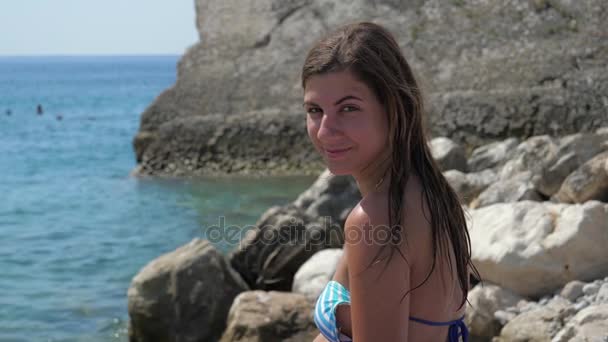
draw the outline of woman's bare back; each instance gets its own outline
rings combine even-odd
[[[450,267],[448,257],[437,255],[435,268],[429,277],[433,262],[432,233],[429,221],[430,217],[426,202],[422,200],[422,189],[418,177],[411,175],[406,188],[403,220],[402,225],[406,232],[407,244],[404,240],[402,248],[409,248],[408,252],[411,271],[411,287],[425,283],[410,293],[410,316],[416,317],[431,321],[443,322],[455,320],[463,316],[464,308],[459,306],[462,301],[462,292],[458,283],[455,264]],[[445,340],[447,336],[447,327],[430,326],[410,321],[408,317],[404,317],[403,322],[410,325],[409,330],[410,340],[423,341],[430,341]],[[336,318],[341,329],[347,336],[352,336],[352,330],[350,316],[350,305],[339,305],[336,311]],[[346,248],[338,263],[332,279],[349,289]],[[453,250],[450,243],[449,252],[451,256],[450,260],[455,260]],[[394,257],[400,257],[396,253]]]

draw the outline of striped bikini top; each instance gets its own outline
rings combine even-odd
[[[350,293],[343,285],[331,279],[324,289],[317,300],[314,312],[314,321],[321,334],[330,342],[352,341],[351,338],[341,333],[338,329],[335,314],[337,306],[341,304],[350,303]],[[446,322],[433,322],[409,316],[409,320],[432,326],[449,326],[448,337],[448,342],[458,342],[462,336],[462,342],[467,342],[469,333],[464,322],[464,316],[457,320]]]

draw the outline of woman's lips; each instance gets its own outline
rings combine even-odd
[[[324,149],[325,152],[328,157],[329,158],[334,159],[342,157],[352,148],[348,147],[350,148],[336,149]]]

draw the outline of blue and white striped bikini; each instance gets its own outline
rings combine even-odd
[[[339,332],[336,321],[335,313],[337,306],[341,304],[350,303],[350,293],[343,285],[336,281],[330,280],[318,298],[315,306],[314,317],[315,324],[326,339],[331,342],[352,341],[351,338]],[[462,336],[462,342],[467,342],[469,333],[463,320],[464,316],[459,319],[447,322],[434,322],[413,317],[409,317],[410,320],[423,324],[434,326],[449,326],[448,337],[448,342],[458,342]]]

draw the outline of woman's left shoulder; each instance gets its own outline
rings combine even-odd
[[[388,201],[388,195],[378,192],[367,194],[367,195],[359,201],[349,214],[346,220],[345,229],[352,228],[367,229],[367,230],[390,225],[389,224]]]
[[[401,238],[394,240],[394,236],[400,236],[403,231],[396,231],[389,224],[388,204],[385,196],[380,193],[376,193],[366,197],[358,203],[347,218],[344,229],[345,236],[344,251],[347,256],[347,265],[349,272],[349,285],[354,286],[353,279],[359,279],[360,283],[365,284],[364,288],[369,289],[379,285],[377,278],[386,271],[387,276],[383,279],[392,279],[387,282],[395,285],[395,291],[389,291],[389,287],[381,286],[383,292],[400,293],[402,287],[401,278],[393,279],[395,277],[402,277],[405,273],[409,274],[409,261],[413,260],[410,252]],[[391,257],[395,245],[403,257]]]
[[[388,252],[382,248],[388,244],[392,243],[391,237],[393,233],[390,224],[388,207],[389,207],[387,194],[376,192],[367,195],[354,207],[348,216],[344,225],[345,247],[345,251],[348,250],[352,260],[359,260],[355,264],[364,265],[373,260],[380,251]]]
[[[412,251],[405,246],[426,242],[430,233],[430,213],[419,177],[411,177],[403,193],[401,208],[401,220],[397,223],[389,221],[389,203],[388,192],[374,192],[367,195],[356,205],[346,219],[344,228],[346,243],[364,254],[373,254],[391,240],[391,234],[397,234],[391,227],[391,222],[393,226],[398,225],[399,229],[398,234],[402,234],[407,239],[407,243],[402,239],[396,239],[402,242],[401,251],[410,255]],[[362,241],[367,243],[360,244]]]
[[[407,226],[411,223],[418,226],[422,223],[429,223],[430,213],[422,182],[419,177],[414,174],[409,177],[406,187],[402,192],[401,213],[401,218],[407,217],[406,221],[399,222],[402,225]],[[359,224],[368,223],[374,226],[389,226],[389,196],[388,192],[373,192],[366,195],[353,209],[347,218],[348,221]]]

